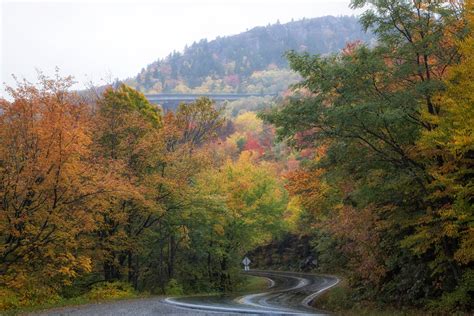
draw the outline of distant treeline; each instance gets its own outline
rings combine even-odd
[[[257,27],[237,35],[225,37],[219,37],[211,42],[204,39],[185,48],[183,52],[173,52],[165,58],[157,61],[145,67],[131,83],[135,87],[144,92],[188,92],[194,90],[201,92],[215,91],[256,92],[264,89],[266,93],[285,89],[287,84],[296,81],[296,76],[286,71],[280,74],[275,70],[288,68],[288,62],[283,53],[291,50],[321,54],[326,54],[336,52],[342,49],[347,42],[358,41],[371,42],[372,35],[363,31],[356,17],[327,17],[300,20],[284,24],[278,23],[264,27]],[[255,73],[269,70],[274,72],[269,74],[255,78]],[[268,88],[274,83],[283,81],[286,86]],[[261,82],[261,87],[255,87],[255,81]]]

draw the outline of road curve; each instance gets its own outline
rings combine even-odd
[[[215,296],[168,298],[149,298],[92,304],[54,309],[41,312],[34,315],[68,315],[81,316],[98,315],[102,316],[155,315],[238,315],[242,314],[261,315],[324,315],[325,313],[312,308],[308,305],[316,296],[336,285],[339,281],[337,277],[311,274],[274,271],[264,271],[252,270],[246,274],[267,278],[270,286],[265,292],[245,295],[238,297],[219,297]]]
[[[174,306],[202,311],[208,311],[222,313],[257,314],[290,315],[324,315],[324,312],[313,309],[310,304],[318,295],[338,284],[339,279],[333,276],[317,275],[313,274],[273,271],[263,271],[256,270],[245,273],[252,275],[267,278],[270,285],[267,291],[261,293],[251,294],[231,299],[211,297],[173,298],[164,299],[166,303]]]

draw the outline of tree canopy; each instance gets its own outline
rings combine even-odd
[[[278,134],[297,148],[314,151],[299,173],[290,178],[291,190],[302,197],[304,206],[312,215],[320,231],[330,235],[339,245],[339,251],[351,254],[348,262],[341,260],[340,264],[354,271],[354,284],[371,285],[364,292],[391,302],[403,301],[422,305],[431,300],[431,304],[449,309],[472,307],[469,297],[472,290],[472,130],[472,101],[469,96],[472,83],[471,47],[472,3],[453,1],[352,1],[354,7],[369,7],[361,18],[362,24],[376,34],[378,42],[374,48],[361,43],[350,43],[341,53],[323,57],[293,51],[287,54],[291,68],[299,72],[303,79],[295,88],[295,93],[281,106],[262,114],[263,118],[276,126]],[[323,241],[316,248],[324,249]]]

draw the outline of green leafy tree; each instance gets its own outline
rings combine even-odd
[[[286,191],[278,180],[270,166],[257,164],[252,158],[252,152],[244,151],[236,162],[228,161],[217,170],[213,169],[203,173],[197,178],[197,187],[200,202],[196,208],[200,218],[207,218],[206,223],[200,227],[208,227],[206,236],[207,242],[201,244],[210,246],[204,251],[208,256],[208,274],[211,278],[215,274],[215,281],[219,288],[226,291],[231,290],[236,278],[236,271],[244,254],[255,247],[271,240],[272,237],[277,236],[284,231],[286,222],[282,219],[288,203],[288,199]],[[201,229],[197,230],[202,233]]]
[[[290,66],[304,78],[296,87],[298,92],[281,107],[261,115],[268,121],[276,125],[278,134],[296,147],[320,149],[327,147],[323,158],[306,165],[310,171],[321,169],[325,171],[318,177],[333,188],[331,195],[322,198],[331,201],[334,212],[319,216],[334,228],[331,234],[345,243],[354,243],[355,247],[346,250],[353,256],[361,256],[360,250],[365,251],[365,256],[371,256],[369,245],[375,244],[363,234],[348,235],[349,240],[342,239],[338,228],[348,224],[347,219],[356,208],[373,222],[368,227],[382,252],[390,257],[379,260],[379,276],[365,292],[392,301],[402,300],[417,304],[426,297],[434,298],[453,290],[461,283],[461,273],[466,267],[456,260],[455,254],[460,248],[461,237],[469,233],[468,223],[453,227],[454,233],[441,233],[439,225],[427,225],[427,219],[433,224],[443,218],[443,203],[450,202],[452,195],[446,200],[432,198],[434,181],[430,166],[444,164],[442,155],[420,156],[419,140],[424,133],[437,133],[440,118],[445,106],[439,99],[439,95],[446,87],[445,82],[451,69],[460,62],[462,56],[458,44],[465,36],[467,31],[461,2],[451,1],[352,1],[353,7],[370,7],[361,17],[362,24],[378,36],[377,46],[371,48],[359,43],[350,44],[339,54],[327,57],[314,56],[292,52],[288,54]],[[359,281],[366,282],[368,277],[353,270]],[[428,230],[423,230],[424,225],[431,226],[433,235],[427,235]]]

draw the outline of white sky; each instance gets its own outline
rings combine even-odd
[[[1,82],[13,85],[12,74],[35,82],[37,68],[48,74],[53,73],[56,66],[60,68],[62,74],[73,75],[81,86],[90,81],[100,84],[102,79],[134,77],[141,69],[159,58],[164,57],[174,50],[181,51],[187,45],[204,38],[211,40],[218,36],[237,34],[253,27],[275,23],[278,19],[282,23],[295,19],[308,18],[329,15],[350,15],[356,13],[348,8],[350,0],[196,0],[114,1],[110,0],[56,1],[28,1],[0,0],[0,47],[0,66]],[[4,95],[2,87],[0,95]]]

